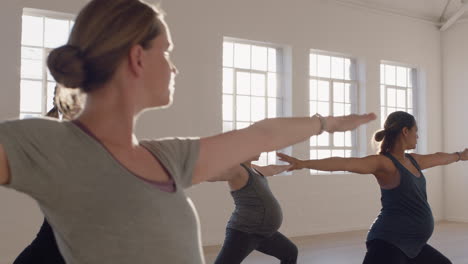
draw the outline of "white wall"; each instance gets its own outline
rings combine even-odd
[[[468,22],[453,25],[450,29],[444,32],[442,45],[443,51],[443,80],[444,88],[443,111],[444,138],[444,143],[445,151],[449,152],[460,151],[468,146],[468,139],[466,131],[468,130],[468,120],[466,116],[467,111],[468,91],[468,49]],[[447,219],[459,221],[468,221],[468,193],[466,189],[468,182],[467,172],[468,164],[460,163],[448,166],[444,168],[445,180],[445,215]]]
[[[141,118],[136,132],[142,137],[179,136],[200,136],[221,132],[221,89],[222,37],[227,36],[281,44],[292,47],[293,115],[307,115],[308,63],[308,53],[310,48],[349,54],[359,59],[365,69],[363,84],[366,111],[379,111],[379,60],[395,61],[417,66],[427,77],[423,103],[429,106],[426,114],[431,116],[423,126],[427,127],[427,148],[429,152],[442,150],[442,106],[440,33],[432,24],[347,6],[328,0],[296,0],[292,1],[266,0],[247,1],[203,0],[199,1],[165,0],[162,5],[168,14],[167,20],[171,28],[175,45],[174,60],[181,73],[176,80],[175,104],[170,109],[146,113]],[[288,177],[278,177],[270,179],[270,185],[283,207],[284,213],[284,223],[281,230],[289,236],[300,236],[328,232],[367,228],[378,213],[380,207],[378,186],[372,176],[346,175],[324,176],[308,176],[305,170]],[[0,76],[3,82],[0,92],[0,120],[17,115],[19,106],[19,71],[21,12],[23,7],[46,9],[62,12],[74,13],[84,1],[58,0],[25,0],[4,2],[0,11],[0,24],[3,46],[0,50],[2,69]],[[10,241],[0,240],[0,263],[13,257],[35,234],[41,218],[33,203],[18,194],[0,189],[0,237],[13,237]],[[224,235],[224,227],[233,207],[226,183],[208,183],[196,186],[188,191],[196,204],[201,219],[204,243],[210,245],[221,243]],[[443,218],[443,182],[441,168],[427,171],[429,199],[437,219]],[[293,154],[303,158],[307,157],[307,143],[295,145]],[[375,122],[366,128],[368,139],[379,126],[379,122]]]

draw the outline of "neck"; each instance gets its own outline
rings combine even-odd
[[[131,148],[138,144],[138,143],[134,134],[135,116],[135,109],[134,104],[130,104],[132,98],[128,98],[125,94],[119,93],[117,88],[113,87],[103,87],[87,96],[85,108],[77,119],[79,121],[85,126],[104,144],[114,146],[125,148]]]
[[[391,155],[400,160],[404,160],[405,158],[405,147],[404,147],[402,142],[397,142],[390,152]]]

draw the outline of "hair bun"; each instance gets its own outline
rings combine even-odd
[[[377,132],[376,132],[374,136],[375,141],[380,142],[384,139],[386,133],[385,130],[381,130]]]
[[[70,45],[65,45],[51,51],[48,57],[47,61],[47,65],[50,71],[56,82],[68,88],[82,88],[84,83],[86,80],[86,75],[83,56],[81,50],[77,47]]]

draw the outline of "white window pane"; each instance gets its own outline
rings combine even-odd
[[[387,116],[387,112],[385,107],[381,107],[381,111],[380,115],[381,119],[381,128],[385,128],[384,127],[385,120]]]
[[[267,153],[268,159],[268,164],[275,164],[277,163],[277,159],[276,152],[274,151],[270,152]]]
[[[231,95],[223,95],[223,120],[226,121],[233,121],[233,96]]]
[[[351,157],[352,153],[352,151],[350,150],[345,150],[345,157]]]
[[[46,112],[53,108],[53,102],[54,94],[56,83],[54,82],[48,82],[47,89],[47,101]]]
[[[32,81],[22,80],[21,83],[20,102],[20,106],[21,112],[42,112],[42,97],[43,93],[42,88],[42,81]]]
[[[36,114],[32,113],[21,113],[20,115],[20,119],[26,119],[35,118],[39,118],[43,115],[39,113]]]
[[[409,108],[408,111],[409,114],[413,115],[414,113],[412,108]]]
[[[408,80],[407,81],[408,87],[413,87],[413,84],[415,80],[414,81],[414,77],[413,75],[415,71],[414,69],[407,69],[408,72],[407,73]]]
[[[252,162],[255,164],[259,166],[267,166],[268,164],[267,158],[267,154],[265,153],[261,153],[261,154],[258,161]]]
[[[349,115],[354,112],[352,108],[352,104],[345,104],[345,110],[344,115]]]
[[[251,109],[252,121],[255,122],[262,120],[266,118],[265,108],[265,98],[263,97],[257,98],[259,97],[252,97],[251,100]]]
[[[315,101],[310,101],[309,103],[309,107],[310,111],[309,112],[310,116],[315,115],[317,112],[317,102]]]
[[[354,75],[355,75],[355,69],[354,71],[353,66],[350,59],[346,59],[344,60],[345,64],[345,79],[348,80],[352,80],[356,79]]]
[[[252,73],[251,76],[251,93],[252,95],[261,96],[265,96],[266,90],[266,78],[265,74]]]
[[[316,147],[317,145],[317,136],[312,136],[310,139],[310,146],[312,147]]]
[[[23,78],[27,78],[42,79],[43,69],[43,61],[25,59],[21,59],[21,77]]]
[[[408,108],[413,108],[413,89],[408,89],[407,92],[407,104]]]
[[[387,91],[387,106],[391,107],[395,107],[396,105],[396,93],[395,89],[391,88],[388,88]]]
[[[42,61],[43,59],[43,49],[41,48],[36,48],[22,47],[21,50],[21,58],[24,59],[37,60]]]
[[[233,123],[231,122],[223,122],[223,132],[227,132],[233,130]]]
[[[242,129],[247,127],[250,126],[250,122],[237,122],[236,125],[236,129]]]
[[[69,34],[69,24],[67,20],[63,20],[55,19],[45,18],[45,29],[44,46],[50,48],[55,48],[60,46],[66,44]]]
[[[251,106],[250,97],[248,96],[237,96],[236,99],[237,100],[236,104],[236,108],[237,120],[240,121],[250,121],[250,115],[251,111],[250,106]]]
[[[345,115],[345,104],[341,103],[334,103],[333,106],[333,116],[341,116]]]
[[[330,87],[329,82],[327,81],[320,81],[322,80],[318,81],[318,100],[321,101],[329,101]]]
[[[317,95],[318,91],[318,84],[317,80],[311,79],[309,85],[310,89],[309,96],[310,100],[312,100],[316,101],[318,99]]]
[[[226,67],[233,67],[233,63],[234,57],[233,59],[234,53],[234,44],[231,42],[224,42],[223,45],[223,66]]]
[[[272,48],[268,48],[268,71],[272,72],[276,72],[277,70],[277,50]]]
[[[223,68],[223,93],[227,93],[232,94],[233,92],[233,85],[234,81],[233,76],[233,69],[229,68]]]
[[[332,78],[339,79],[344,79],[344,58],[336,57],[332,57],[331,60],[331,66],[332,72],[331,74]]]
[[[331,74],[330,73],[331,67],[330,56],[318,55],[317,59],[318,61],[318,76],[321,77],[330,78]]]
[[[25,45],[38,46],[42,46],[43,44],[43,26],[44,21],[42,17],[26,16],[22,16],[22,44]]]
[[[239,94],[246,95],[250,95],[250,84],[251,80],[250,79],[250,73],[242,72],[237,72],[236,85],[236,93]]]
[[[235,67],[240,68],[246,69],[250,69],[251,53],[250,45],[236,43],[234,46],[234,63]]]
[[[380,88],[380,99],[381,105],[386,105],[386,98],[385,100],[386,96],[385,98],[386,92],[385,85],[381,85]]]
[[[320,146],[328,146],[330,145],[329,134],[328,132],[323,132],[323,133],[317,136],[317,145]]]
[[[334,140],[334,146],[337,147],[344,147],[345,145],[345,137],[344,132],[336,132],[333,134]]]
[[[252,69],[256,70],[265,71],[267,70],[267,49],[266,47],[252,46]]]
[[[344,84],[345,92],[345,102],[348,103],[352,103],[353,101],[353,97],[355,96],[355,92],[357,89],[356,84],[352,84],[346,83]]]
[[[388,107],[387,110],[387,116],[396,111],[396,108],[392,107]]]
[[[310,76],[316,76],[318,75],[317,64],[317,55],[315,54],[310,54],[310,64],[309,68],[310,72]]]
[[[278,106],[278,100],[274,98],[268,98],[268,118],[273,118],[277,117],[277,116],[278,110],[277,112]]]
[[[386,65],[382,64],[380,66],[380,83],[383,84],[385,83],[385,66]]]
[[[407,85],[407,68],[403,67],[397,67],[397,86],[406,87]]]
[[[317,158],[320,159],[330,158],[331,156],[331,151],[329,150],[317,150]]]
[[[348,147],[352,147],[352,133],[351,131],[347,131],[346,133],[345,131],[345,146]]]
[[[330,114],[329,103],[327,102],[318,102],[317,107],[317,111],[320,115],[325,116],[329,116]]]
[[[396,90],[397,94],[397,107],[404,108],[406,107],[406,91],[404,90]]]
[[[395,85],[396,83],[396,67],[391,65],[385,65],[385,84],[390,85]]]
[[[342,150],[332,150],[332,152],[331,156],[334,157],[345,157],[345,151],[341,149]]]
[[[333,101],[336,102],[344,102],[345,98],[345,84],[343,83],[338,82],[334,82],[333,85]]]
[[[271,97],[275,97],[279,96],[276,94],[278,93],[277,88],[278,90],[277,81],[277,74],[275,73],[268,73],[268,96]]]

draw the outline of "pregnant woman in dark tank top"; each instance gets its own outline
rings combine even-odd
[[[363,264],[451,264],[450,260],[427,243],[434,230],[434,221],[431,209],[427,201],[426,180],[422,170],[441,165],[446,165],[454,162],[468,160],[468,148],[462,152],[448,153],[440,152],[428,155],[408,154],[404,152],[416,148],[418,136],[418,128],[414,117],[406,112],[397,111],[389,115],[384,124],[384,129],[376,133],[374,137],[377,142],[381,142],[379,155],[373,155],[361,158],[341,158],[335,157],[318,160],[301,160],[279,153],[280,159],[293,165],[289,170],[293,170],[306,168],[324,171],[347,171],[362,174],[374,174],[380,186],[382,209],[369,230],[367,238],[367,251]]]
[[[268,255],[275,257],[280,260],[282,264],[296,264],[299,249],[286,237],[278,231],[282,222],[282,214],[281,207],[271,191],[266,177],[282,173],[291,167],[290,165],[271,165],[262,167],[251,164],[252,161],[258,160],[259,156],[257,156],[233,168],[220,177],[228,181],[233,199],[235,204],[235,209],[227,225],[225,241],[221,250],[214,264],[240,264],[252,251],[256,250]]]

